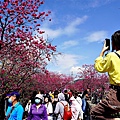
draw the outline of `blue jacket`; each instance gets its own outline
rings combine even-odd
[[[7,120],[22,120],[24,110],[22,106],[18,101],[14,106],[15,107],[10,115],[9,119]],[[8,116],[12,108],[12,106],[8,106],[6,113],[6,116]]]

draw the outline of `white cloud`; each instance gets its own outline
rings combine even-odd
[[[107,36],[107,31],[97,31],[92,33],[83,39],[87,40],[89,42],[104,41],[105,37],[106,39],[108,35]]]
[[[65,69],[69,68],[77,64],[78,62],[76,61],[80,59],[80,56],[69,54],[65,54],[60,56],[57,58],[57,64],[58,64],[60,68]]]
[[[90,5],[92,7],[97,7],[99,5],[99,1],[97,0],[93,1]]]
[[[68,48],[75,46],[79,44],[79,42],[74,40],[68,40],[70,41],[66,41],[63,43],[61,48],[65,49]]]
[[[89,1],[91,0],[86,0],[84,3],[84,4],[81,4],[82,5],[85,7],[90,8],[90,7],[94,8],[97,7],[108,4],[111,2],[116,1],[114,0],[95,0]],[[86,5],[85,3],[87,3]]]
[[[73,75],[77,75],[78,73],[83,71],[85,69],[83,67],[79,66],[75,66],[71,67],[70,71]]]
[[[75,20],[69,24],[67,24],[69,25],[64,28],[64,34],[69,35],[75,33],[79,30],[78,27],[78,26],[84,22],[85,22],[88,17],[89,16],[84,16],[81,18],[76,18],[76,20]]]
[[[65,73],[68,72],[66,73],[70,72],[71,74],[71,68],[73,68],[73,66],[77,66],[78,65],[80,60],[85,58],[83,58],[83,57],[79,55],[69,54],[64,54],[57,56],[55,62],[53,59],[52,62],[53,63],[49,64],[49,68],[52,68],[52,70],[62,72],[60,73]]]
[[[78,26],[84,22],[85,22],[88,17],[89,16],[84,16],[81,18],[77,18],[70,23],[66,26],[62,28],[58,27],[58,29],[54,29],[50,28],[49,24],[48,26],[46,25],[41,28],[41,30],[44,30],[45,32],[43,36],[46,38],[47,35],[48,37],[53,39],[54,38],[58,37],[62,35],[66,35],[69,36],[75,34],[77,34],[75,33],[79,31],[79,30]]]
[[[72,68],[71,66],[70,72],[73,74],[77,74],[80,70],[79,71],[80,67],[81,66],[77,66],[75,67],[74,65]]]
[[[55,30],[48,28],[43,28],[41,29],[45,31],[46,32],[42,35],[46,38],[47,35],[49,38],[55,38],[61,35],[62,33],[62,29],[60,28]]]

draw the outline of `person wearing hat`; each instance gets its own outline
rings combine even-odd
[[[37,94],[35,97],[35,104],[32,105],[30,109],[30,112],[28,114],[27,120],[48,120],[47,111],[46,107],[44,107],[46,106],[42,104],[42,102],[43,96],[41,94]]]
[[[7,95],[8,99],[9,97],[8,102],[9,103],[5,116],[6,116],[5,120],[22,120],[23,116],[24,109],[23,108],[19,101],[20,95],[18,92],[15,91]]]
[[[58,101],[55,108],[54,114],[58,115],[56,119],[57,120],[62,120],[63,119],[64,111],[64,106],[69,104],[65,99],[65,97],[63,93],[59,93],[58,96],[59,103]]]

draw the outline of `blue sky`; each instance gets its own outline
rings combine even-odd
[[[72,72],[75,74],[79,67],[80,68],[82,65],[87,64],[94,64],[95,59],[99,55],[102,48],[104,39],[107,38],[111,38],[111,36],[115,31],[120,29],[120,0],[45,0],[45,4],[44,4],[40,7],[41,11],[45,11],[49,10],[53,13],[49,16],[52,20],[51,22],[47,21],[43,22],[41,25],[41,29],[45,30],[45,32],[44,37],[48,36],[48,38],[52,43],[53,45],[57,45],[57,51],[62,53],[62,55],[60,56],[56,56],[56,60],[52,60],[47,67],[50,71],[58,72],[66,74],[70,74]]]

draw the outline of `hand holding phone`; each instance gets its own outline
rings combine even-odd
[[[107,51],[108,50],[110,50],[110,39],[105,39],[106,43],[106,47],[108,47]]]
[[[104,55],[106,56],[107,55],[109,50],[110,50],[110,39],[105,39],[104,44],[102,50],[100,54],[100,57],[101,55],[102,57],[107,50],[107,54]]]

